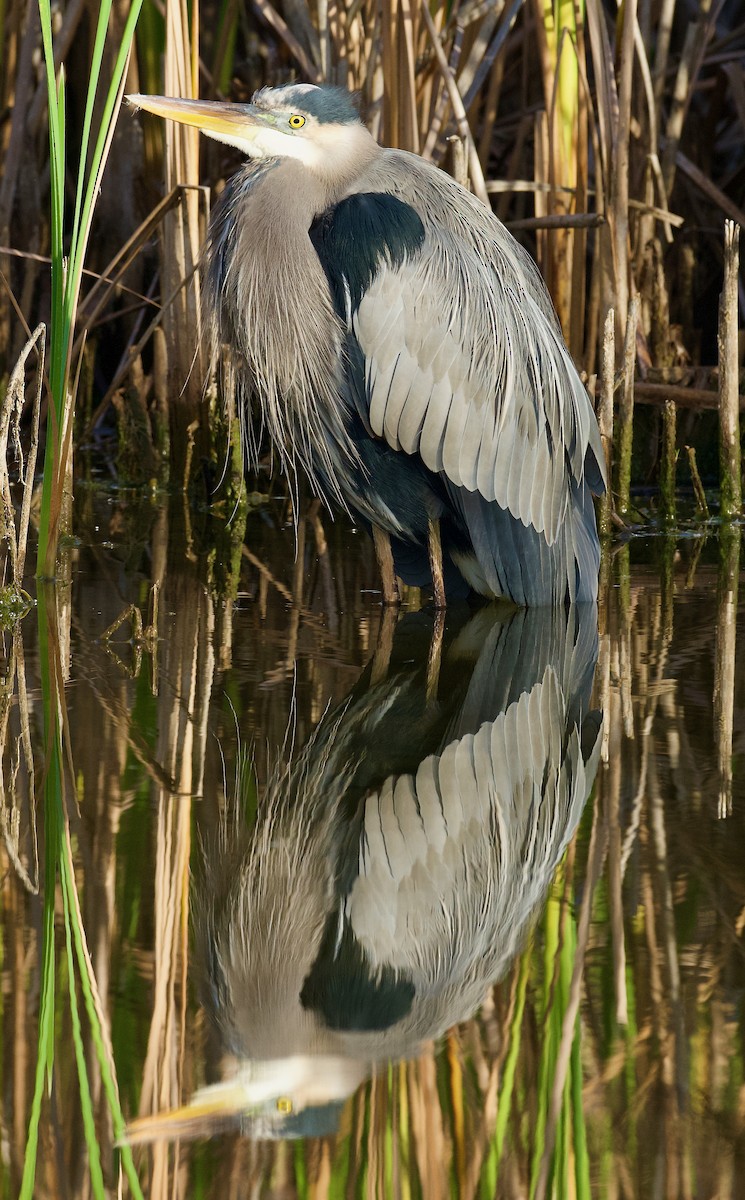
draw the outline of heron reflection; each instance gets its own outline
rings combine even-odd
[[[381,1063],[415,1056],[422,1045],[473,1014],[520,948],[579,820],[597,770],[601,716],[590,704],[597,649],[596,609],[592,604],[567,609],[523,610],[503,619],[487,608],[456,630],[449,622],[435,686],[428,657],[429,623],[421,614],[399,621],[386,672],[373,662],[344,705],[324,718],[301,753],[276,767],[265,788],[253,829],[233,813],[205,855],[205,875],[194,919],[207,1008],[233,1065],[228,1079],[199,1091],[187,1107],[132,1123],[128,1132],[131,1142],[161,1137],[204,1136],[231,1125],[254,1137],[305,1136],[333,1132],[343,1102]]]

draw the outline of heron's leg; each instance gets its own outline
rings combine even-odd
[[[438,607],[435,612],[432,635],[427,658],[426,693],[428,704],[437,699],[445,625],[445,614],[442,608]]]
[[[399,611],[391,605],[385,605],[382,610],[380,626],[372,662],[370,681],[373,686],[383,681],[388,675],[392,653],[395,631],[399,617]]]
[[[396,580],[392,550],[389,535],[383,530],[373,525],[372,532],[376,556],[382,581],[383,601],[384,605],[397,605],[401,603]]]
[[[428,545],[429,559],[433,582],[434,602],[436,609],[442,609],[446,607],[446,601],[443,571],[442,550],[439,521],[428,517]]]

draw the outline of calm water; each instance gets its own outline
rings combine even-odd
[[[184,524],[146,498],[89,493],[82,501],[80,546],[69,551],[69,577],[4,638],[0,722],[3,744],[2,1069],[2,1196],[26,1195],[188,1197],[733,1197],[745,1194],[743,1019],[745,891],[743,618],[737,607],[738,541],[651,538],[616,547],[604,562],[599,610],[544,614],[452,608],[442,623],[411,594],[401,615],[381,611],[368,540],[310,506],[296,540],[278,505],[263,505],[249,519],[246,545],[201,554],[199,514]],[[113,1146],[125,1120],[133,1147],[127,1175]]]

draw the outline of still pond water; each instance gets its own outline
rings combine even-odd
[[[279,501],[259,505],[249,518],[245,543],[201,554],[193,514],[185,523],[147,497],[91,491],[82,501],[80,544],[68,550],[69,576],[3,638],[0,720],[3,754],[1,1195],[42,1197],[501,1197],[733,1197],[745,1195],[743,1020],[745,893],[744,683],[745,611],[738,613],[739,537],[642,537],[605,555],[599,606],[567,614],[455,608],[441,622],[412,592],[400,615],[382,611],[368,539],[310,505],[295,536]]]

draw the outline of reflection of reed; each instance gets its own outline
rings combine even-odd
[[[714,706],[716,726],[719,779],[718,814],[722,817],[732,816],[732,747],[733,741],[736,625],[741,531],[738,525],[723,529],[720,538],[720,558],[717,595],[716,664],[714,691]]]
[[[191,846],[192,799],[202,794],[207,721],[214,669],[214,611],[212,598],[196,576],[167,575],[161,599],[161,611],[171,616],[163,618],[160,633],[165,645],[160,656],[157,758],[174,784],[172,789],[154,784],[155,832],[154,922],[155,926],[153,1000],[148,1046],[143,1070],[140,1112],[144,1114],[178,1104],[184,1087],[188,953],[189,869]],[[152,1198],[183,1195],[183,1180],[177,1161],[172,1174],[168,1148],[160,1145],[153,1150],[150,1190]]]

